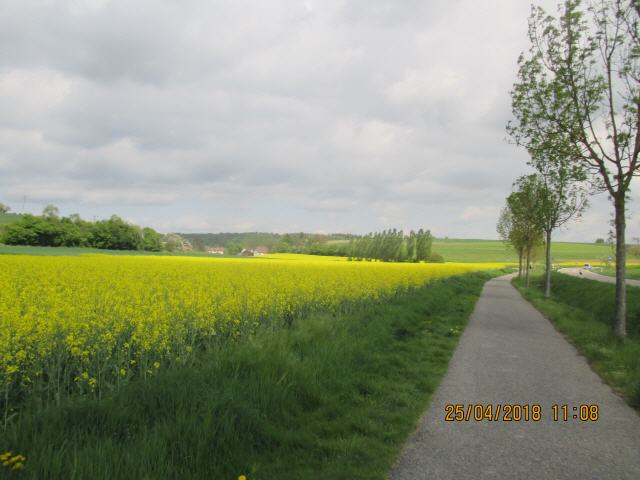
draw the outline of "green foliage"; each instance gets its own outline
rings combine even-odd
[[[77,232],[72,225],[62,223],[59,219],[51,217],[47,219],[28,214],[25,214],[17,221],[6,226],[3,233],[3,243],[14,245],[36,245],[59,246],[67,245],[65,241],[69,240],[74,241]]]
[[[515,121],[509,123],[508,130],[517,143],[526,147],[533,157],[534,163],[541,155],[546,163],[553,156],[572,163],[578,170],[585,169],[594,175],[593,180],[599,188],[605,189],[615,198],[627,191],[632,177],[640,168],[637,161],[640,148],[638,129],[640,87],[638,83],[640,40],[638,28],[639,15],[632,2],[584,2],[572,0],[561,3],[558,17],[550,15],[540,7],[533,7],[529,22],[530,50],[521,55],[518,61],[519,68],[516,82],[511,93]]]
[[[262,232],[226,233],[181,233],[180,235],[195,245],[202,244],[207,247],[224,247],[229,254],[229,248],[238,253],[244,248],[253,249],[259,246],[266,246],[270,252],[281,253],[311,253],[311,250],[316,249],[321,245],[321,250],[335,242],[341,242],[348,243],[348,240],[357,236],[348,234],[314,234],[301,232],[283,234]],[[330,253],[317,253],[327,255],[333,255]]]
[[[149,251],[158,252],[162,250],[162,236],[157,232],[153,229],[149,227],[142,228],[142,250]]]
[[[528,150],[536,167],[560,160],[570,169],[587,171],[594,189],[608,192],[613,201],[615,214],[616,263],[619,278],[624,278],[625,258],[626,202],[633,178],[640,170],[640,29],[640,8],[637,1],[594,1],[566,0],[560,6],[558,16],[549,15],[540,7],[533,7],[529,22],[530,50],[520,56],[516,82],[511,93],[514,119],[507,127],[513,139]],[[625,334],[625,286],[620,284],[616,290],[616,333],[622,338]]]
[[[290,253],[332,256],[354,257],[360,259],[376,259],[384,261],[429,261],[432,238],[429,232],[412,232],[407,239],[395,229],[362,237],[349,234],[329,234],[290,233],[282,234],[257,232],[243,233],[195,234],[180,234],[185,238],[193,242],[202,242],[208,246],[224,246],[227,254],[232,255],[238,254],[243,248],[251,249],[261,245],[265,246],[273,253]]]
[[[55,205],[49,204],[43,209],[42,213],[42,217],[45,219],[55,219],[59,218],[59,209]]]
[[[86,247],[102,249],[123,250],[141,250],[160,251],[162,247],[160,235],[151,228],[142,229],[128,223],[114,215],[110,219],[98,221],[94,223],[82,220],[77,214],[73,214],[68,217],[60,217],[56,207],[50,205],[45,208],[42,216],[36,216],[29,214],[22,215],[15,221],[4,226],[1,237],[0,242],[10,245],[43,246],[50,247]]]
[[[542,213],[545,191],[537,175],[520,176],[514,184],[515,190],[506,198],[506,206],[501,212],[497,226],[497,230],[503,241],[511,244],[518,254],[519,264],[519,276],[522,276],[523,259],[527,259],[524,266],[527,280],[529,279],[529,266],[536,248],[542,244],[544,227]]]
[[[349,250],[345,249],[349,254],[350,257],[358,260],[376,260],[401,262],[408,261],[413,262],[430,261],[433,238],[429,230],[425,231],[421,229],[417,232],[411,231],[409,235],[405,236],[401,230],[392,229],[387,231],[372,233],[352,241]]]
[[[91,246],[102,249],[125,250],[141,250],[143,242],[142,232],[139,227],[128,224],[118,216],[114,215],[110,219],[98,221],[93,224],[91,230]]]
[[[242,250],[242,246],[238,243],[234,241],[230,241],[225,248],[225,253],[229,255],[238,255]]]
[[[10,212],[11,208],[10,206],[0,202],[0,214],[5,214]]]
[[[383,479],[446,371],[453,350],[489,274],[477,273],[435,282],[384,301],[363,303],[337,315],[315,314],[288,327],[261,330],[251,338],[214,348],[195,365],[162,371],[146,381],[133,382],[108,399],[80,401],[42,411],[34,407],[0,437],[0,450],[21,452],[28,458],[22,478],[77,478],[110,479],[139,478],[224,479],[246,474],[249,479],[314,480],[321,478]]]

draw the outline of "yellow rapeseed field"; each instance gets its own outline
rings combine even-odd
[[[256,326],[270,319],[289,319],[315,309],[332,309],[352,300],[375,298],[434,279],[470,271],[503,267],[497,264],[402,264],[371,262],[349,262],[344,259],[295,255],[278,255],[249,259],[224,258],[112,256],[47,257],[0,255],[0,392],[4,398],[5,417],[11,404],[31,392],[50,402],[72,393],[100,395],[135,376],[148,376],[171,364],[189,362],[195,353],[213,343],[213,339],[229,340],[250,333]]]

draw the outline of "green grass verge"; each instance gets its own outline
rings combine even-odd
[[[10,450],[28,456],[22,478],[109,479],[133,478],[236,479],[241,473],[252,479],[384,479],[407,437],[414,427],[446,370],[451,355],[484,284],[493,274],[482,272],[441,280],[383,301],[364,303],[348,313],[332,315],[320,314],[301,319],[288,328],[260,330],[254,337],[204,353],[195,366],[162,371],[152,380],[132,382],[109,398],[100,400],[76,400],[69,405],[25,412],[0,438],[0,451]]]
[[[587,359],[598,374],[634,407],[640,409],[640,289],[628,286],[628,326],[629,336],[622,341],[613,334],[612,324],[614,316],[614,285],[554,273],[552,280],[552,299],[544,299],[542,277],[534,277],[530,288],[526,288],[516,279],[514,283],[524,297],[553,322],[556,327]]]
[[[640,279],[640,266],[632,265],[633,266],[627,265],[626,270],[626,279]],[[604,267],[600,269],[594,267],[594,272],[604,275],[615,277],[616,272],[615,271],[615,267]]]

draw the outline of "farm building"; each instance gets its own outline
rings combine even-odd
[[[210,254],[215,254],[222,255],[225,253],[225,249],[222,247],[209,247],[206,251]]]
[[[249,256],[254,256],[254,251],[249,249],[242,249],[242,250],[239,255],[242,256],[248,257]]]
[[[269,248],[265,246],[257,246],[254,250],[254,255],[261,255],[268,254],[269,252]]]

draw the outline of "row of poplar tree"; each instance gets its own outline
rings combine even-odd
[[[402,230],[391,229],[372,233],[351,241],[350,248],[350,257],[357,260],[374,260],[400,262],[442,261],[441,257],[431,253],[433,238],[430,231],[421,229],[416,232],[412,230],[406,236]]]
[[[550,245],[552,232],[583,212],[588,193],[606,192],[613,203],[616,249],[615,332],[620,338],[626,335],[626,296],[625,279],[627,202],[634,177],[640,176],[640,0],[567,0],[560,3],[557,15],[550,14],[540,7],[532,6],[528,29],[530,48],[519,56],[517,77],[511,92],[513,119],[507,126],[508,133],[515,143],[527,149],[535,174],[519,178],[500,218],[498,229],[502,237],[511,243],[525,260],[530,257],[532,246],[544,240],[546,247],[545,295],[549,297],[551,288],[551,264]]]

